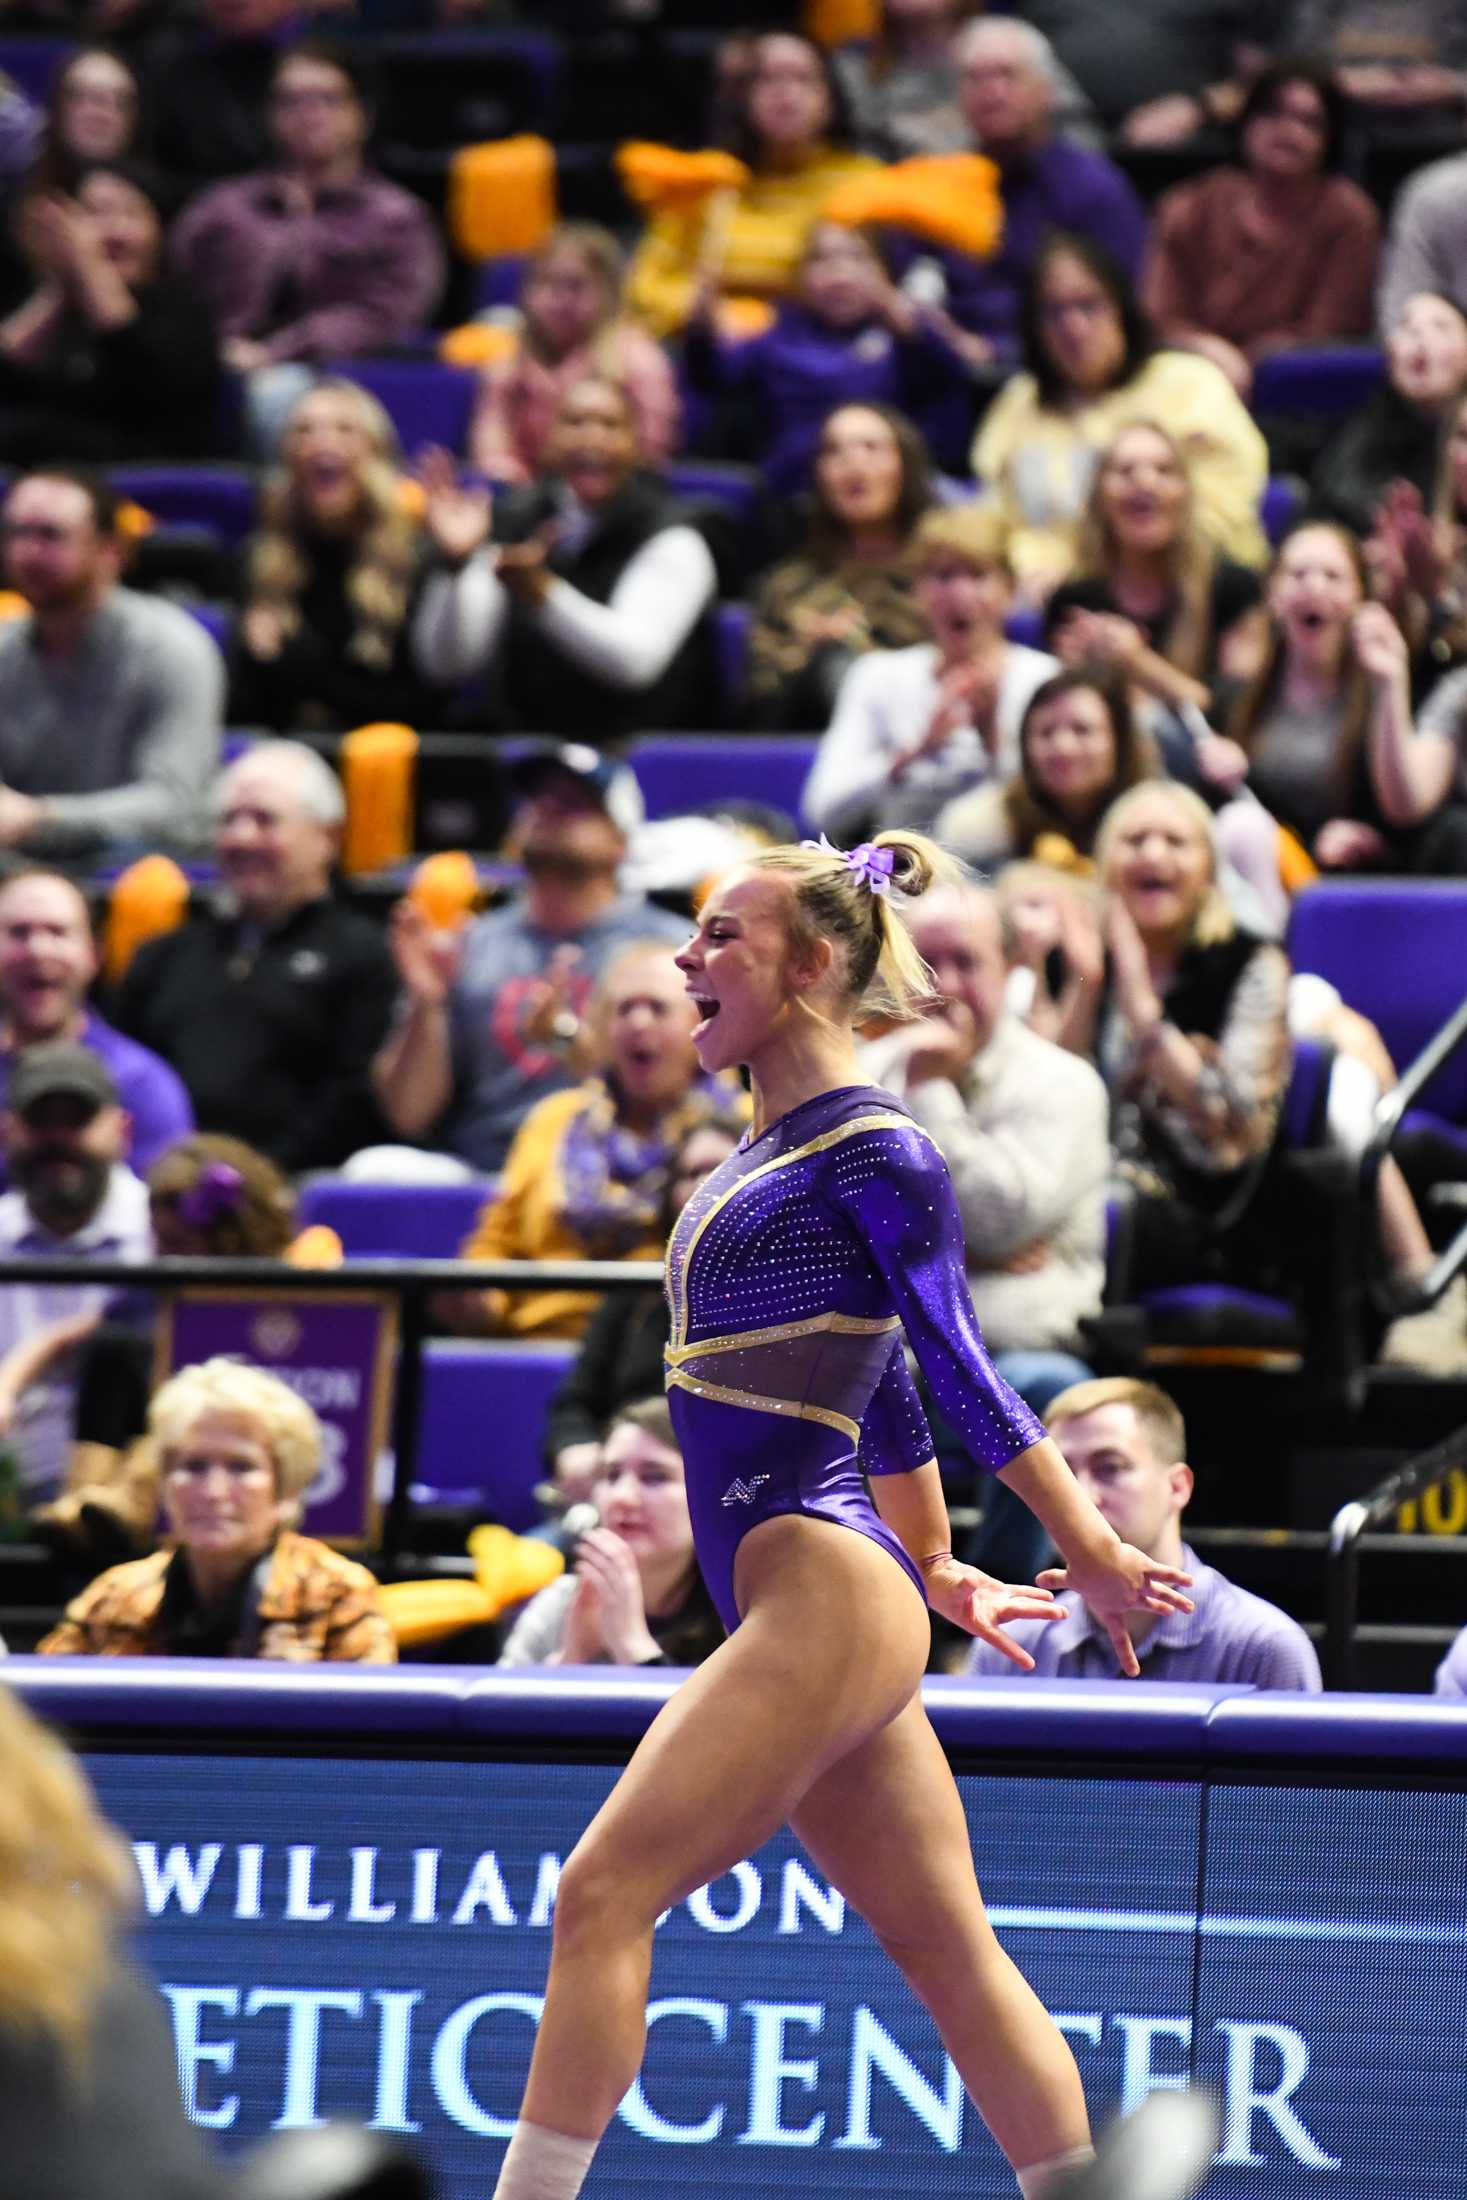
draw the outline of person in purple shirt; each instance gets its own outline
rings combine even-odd
[[[937,316],[926,312],[893,285],[874,243],[861,231],[825,221],[811,228],[792,299],[780,304],[770,327],[757,337],[732,345],[719,342],[713,322],[711,292],[685,330],[680,364],[686,396],[715,406],[714,428],[728,456],[759,463],[770,489],[783,497],[808,488],[825,420],[837,406],[881,403],[913,420],[940,468],[964,473],[978,401],[974,375]]]
[[[1319,1691],[1322,1685],[1317,1655],[1304,1630],[1282,1611],[1200,1562],[1182,1539],[1181,1520],[1193,1488],[1182,1415],[1157,1386],[1130,1378],[1105,1378],[1074,1384],[1053,1399],[1044,1419],[1077,1481],[1115,1532],[1163,1565],[1183,1568],[1193,1580],[1191,1613],[1130,1614],[1130,1631],[1144,1679],[1161,1682],[1250,1684],[1259,1688]],[[1012,1630],[1046,1678],[1115,1680],[1120,1669],[1104,1621],[1073,1591],[1059,1597],[1064,1616],[1053,1626],[1021,1625]],[[968,1673],[990,1678],[1004,1671],[1003,1662],[980,1641],[969,1654]]]
[[[1105,246],[1134,279],[1139,278],[1146,237],[1146,218],[1140,199],[1122,171],[1104,155],[1055,134],[1056,61],[1048,40],[1030,25],[1009,15],[981,16],[961,34],[958,45],[960,99],[977,148],[999,168],[1004,227],[997,251],[982,259],[950,247],[907,244],[900,249],[901,267],[910,286],[916,260],[936,262],[945,288],[945,312],[967,337],[963,352],[971,365],[1012,365],[1019,357],[1020,304],[1027,276],[1046,237],[1056,229],[1081,235]]]
[[[972,1312],[957,1205],[940,1152],[903,1107],[861,1082],[853,1028],[872,1012],[909,1016],[930,980],[895,904],[957,869],[929,840],[894,831],[848,855],[827,845],[765,849],[715,882],[679,964],[700,1017],[693,1041],[705,1070],[750,1069],[755,1120],[743,1144],[696,1191],[678,1219],[667,1263],[669,1387],[699,1565],[731,1633],[665,1705],[560,1876],[548,1988],[523,2105],[497,2180],[496,2200],[576,2200],[602,2132],[638,2072],[655,1924],[670,1903],[732,1867],[788,1821],[814,1861],[872,1926],[918,1994],[1029,2200],[1059,2200],[1092,2157],[1083,2091],[1069,2045],[990,1930],[977,1887],[964,1809],[919,1693],[930,1644],[929,1605],[1002,1649],[1005,1622],[1050,1610],[1050,1589],[1075,1580],[1102,1612],[1185,1609],[1184,1574],[1146,1559],[1105,1525],[1028,1409],[992,1371]],[[899,1343],[903,1325],[932,1388],[979,1458],[1035,1510],[1070,1561],[1044,1588],[1019,1592],[955,1561],[937,1463]],[[1115,1620],[1116,1654],[1134,1666],[1124,1625]]]
[[[189,1095],[175,1070],[155,1052],[113,1028],[88,1006],[87,994],[97,974],[99,959],[87,905],[79,889],[62,874],[39,870],[20,872],[0,886],[0,1110],[5,1107],[13,1061],[24,1047],[60,1040],[79,1042],[106,1062],[131,1127],[128,1162],[142,1176],[168,1147],[195,1128]]]

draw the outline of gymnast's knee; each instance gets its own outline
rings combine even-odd
[[[651,1933],[657,1912],[638,1901],[636,1880],[600,1846],[582,1842],[565,1862],[558,1882],[553,1921],[553,1946],[562,1956],[611,1943],[642,1932]]]

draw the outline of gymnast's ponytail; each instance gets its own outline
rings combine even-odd
[[[795,913],[790,935],[797,952],[825,938],[843,961],[845,986],[856,1023],[875,1017],[905,1021],[919,1015],[936,997],[932,976],[915,945],[898,903],[917,899],[933,886],[960,884],[966,875],[960,863],[927,837],[914,832],[893,829],[847,853],[822,842],[766,849],[750,860],[750,868],[778,873],[791,883]]]

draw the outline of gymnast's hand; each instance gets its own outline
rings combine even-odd
[[[1033,1670],[1036,1661],[1026,1649],[1003,1631],[1005,1623],[1022,1620],[1050,1621],[1065,1616],[1048,1588],[1003,1583],[955,1560],[945,1560],[924,1569],[929,1605],[946,1619],[1002,1653],[1023,1671]]]
[[[1124,1675],[1138,1678],[1141,1669],[1127,1624],[1128,1615],[1165,1615],[1177,1611],[1189,1614],[1195,1607],[1185,1592],[1193,1583],[1187,1572],[1157,1563],[1144,1552],[1118,1539],[1107,1553],[1086,1555],[1064,1567],[1047,1570],[1039,1575],[1039,1587],[1057,1592],[1077,1589],[1087,1607],[1105,1627]]]

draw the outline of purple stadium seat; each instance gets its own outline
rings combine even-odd
[[[74,40],[40,35],[31,36],[18,35],[0,38],[0,68],[35,105],[45,107],[55,76],[66,59],[78,49]]]
[[[1293,905],[1287,944],[1293,967],[1325,977],[1338,987],[1347,1004],[1376,1023],[1398,1069],[1403,1072],[1459,1005],[1467,991],[1467,881],[1369,878],[1320,882],[1301,894]],[[1462,1049],[1434,1078],[1422,1096],[1426,1110],[1452,1124],[1467,1125],[1467,1049]]]
[[[649,817],[657,818],[711,810],[723,801],[735,800],[775,807],[799,819],[801,794],[815,754],[815,737],[699,734],[655,734],[638,737],[630,746],[629,758],[641,787]]]
[[[222,654],[227,654],[234,618],[233,608],[227,605],[191,600],[184,607],[216,644]]]
[[[492,256],[477,262],[474,272],[473,306],[475,312],[481,314],[496,308],[511,307],[517,305],[528,261],[528,255],[520,253],[506,253]]]
[[[1304,508],[1307,495],[1306,485],[1295,477],[1286,475],[1269,478],[1260,502],[1259,515],[1269,545],[1276,546]]]
[[[1011,611],[1005,622],[1004,630],[1007,639],[1016,644],[1036,649],[1044,649],[1044,612],[1033,607],[1020,607]]]
[[[532,1526],[539,1515],[532,1491],[544,1474],[542,1444],[549,1401],[578,1348],[571,1342],[476,1342],[433,1340],[425,1347],[413,1501],[416,1505],[477,1509],[487,1518],[519,1531]]]
[[[1236,1285],[1202,1282],[1139,1293],[1135,1301],[1145,1310],[1149,1348],[1171,1358],[1179,1352],[1239,1351],[1249,1354],[1298,1354],[1307,1344],[1307,1326],[1300,1312],[1291,1302]],[[1290,1081],[1282,1109],[1279,1136],[1285,1149],[1301,1153],[1322,1143],[1333,1049],[1319,1042],[1306,1039],[1295,1042]],[[1113,1222],[1112,1242],[1121,1234]]]
[[[406,457],[410,458],[427,445],[441,446],[462,457],[480,378],[472,369],[450,365],[432,357],[337,360],[325,371],[356,382],[376,397],[390,416]]]
[[[229,546],[243,540],[249,533],[255,517],[257,485],[254,473],[244,466],[158,463],[119,466],[109,469],[108,480],[116,493],[138,504],[163,528],[197,528]]]
[[[665,478],[673,496],[689,502],[714,503],[723,506],[731,519],[743,529],[753,524],[762,494],[762,478],[756,468],[691,458],[672,461],[665,469]]]
[[[1257,417],[1289,413],[1306,414],[1317,419],[1339,419],[1355,411],[1379,387],[1385,367],[1381,351],[1365,345],[1290,349],[1269,355],[1257,364],[1249,407]]]
[[[715,642],[720,698],[732,723],[743,696],[747,673],[749,635],[752,617],[751,606],[740,602],[725,602],[718,606],[715,615]]]
[[[319,1224],[335,1229],[349,1258],[384,1257],[433,1259],[457,1257],[485,1202],[495,1191],[495,1180],[487,1178],[447,1184],[354,1183],[330,1174],[306,1180],[301,1189],[298,1214],[301,1227]]]

